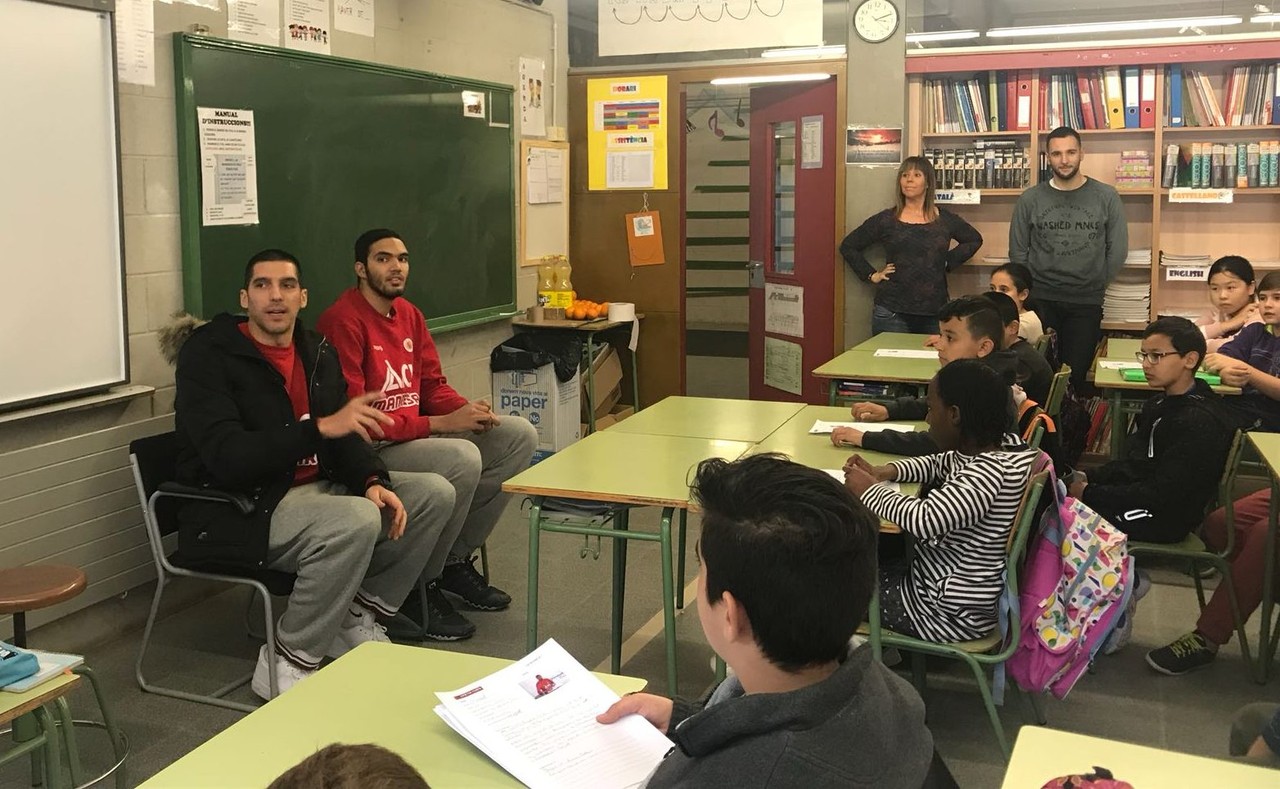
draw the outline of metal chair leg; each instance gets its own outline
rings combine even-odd
[[[628,539],[620,536],[615,538],[612,548],[613,563],[612,572],[611,623],[611,673],[618,674],[621,669],[621,651],[624,616],[626,574]],[[629,529],[629,511],[623,508],[614,515],[614,532],[626,533]]]
[[[678,515],[678,566],[676,574],[676,607],[683,610],[685,606],[684,592],[686,565],[686,548],[687,510],[681,508]]]
[[[526,651],[531,652],[537,647],[538,629],[538,588],[541,515],[544,498],[540,496],[532,497],[529,519],[528,585],[526,625]]]
[[[58,728],[65,748],[69,773],[72,786],[77,787],[81,785],[84,779],[74,720],[65,696],[55,699],[54,705]]]
[[[128,754],[128,742],[123,732],[116,727],[115,721],[95,673],[86,664],[73,669],[73,673],[83,677],[88,680],[96,699],[103,722],[103,727],[111,740],[113,752],[120,765],[115,774],[116,789],[124,789],[128,785],[125,761]]]
[[[64,785],[61,766],[61,749],[56,724],[46,707],[41,706],[33,710],[33,715],[44,734],[45,742],[43,752],[44,759],[43,768],[43,783],[49,789],[59,789]]]
[[[992,726],[1004,757],[1007,763],[1011,755],[1005,732],[991,693],[985,671],[979,663],[970,659],[964,660],[970,667],[977,683]]]

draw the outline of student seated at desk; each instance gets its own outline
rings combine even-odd
[[[1027,307],[1033,285],[1033,278],[1031,272],[1025,265],[1010,262],[1002,265],[993,270],[989,282],[990,291],[1003,293],[1013,299],[1018,307],[1020,328],[1019,336],[1030,343],[1036,343],[1045,333],[1038,315]]]
[[[1054,373],[1043,354],[1019,335],[1020,326],[1016,302],[1006,295],[995,291],[989,291],[980,295],[992,304],[1005,327],[1000,348],[1013,353],[1017,360],[1016,381],[1030,399],[1038,404],[1047,404]]]
[[[1205,369],[1220,374],[1223,384],[1243,388],[1243,394],[1228,401],[1246,423],[1267,432],[1280,432],[1280,337],[1276,333],[1280,325],[1280,271],[1270,271],[1258,286],[1258,309],[1261,322],[1246,325],[1227,343],[1216,352],[1208,354],[1204,361]]]
[[[941,453],[873,466],[856,454],[845,465],[846,485],[876,516],[895,524],[917,541],[914,556],[900,564],[880,567],[881,623],[886,629],[941,644],[987,637],[997,626],[997,603],[1003,590],[1007,541],[1039,451],[1008,443],[1004,432],[1013,406],[1009,387],[995,371],[978,360],[964,359],[942,367],[928,386],[928,430]],[[919,497],[901,494],[880,483],[894,480],[922,483]]]
[[[983,296],[964,296],[947,303],[939,313],[940,333],[934,341],[942,366],[958,359],[979,359],[999,373],[1008,384],[1015,385],[1020,367],[1016,352],[1000,349],[1005,337],[1005,328],[991,301]],[[889,454],[916,456],[932,454],[940,451],[928,432],[861,431],[851,427],[836,427],[830,437],[835,446],[860,447]],[[894,420],[923,420],[928,409],[927,400],[904,396],[886,406],[862,401],[851,406],[853,420],[867,422]],[[1013,386],[1015,409],[1007,430],[1028,438],[1037,420],[1045,421],[1046,428],[1052,430],[1053,425],[1037,402],[1027,397],[1020,387]],[[1058,449],[1056,433],[1046,433],[1044,448],[1056,460]]]
[[[511,496],[501,492],[502,483],[529,465],[537,443],[537,431],[524,417],[494,414],[488,401],[470,401],[449,385],[441,370],[440,358],[421,311],[403,297],[410,269],[407,247],[397,232],[387,229],[372,229],[359,236],[353,245],[356,286],[343,293],[321,316],[317,325],[336,349],[352,396],[377,389],[381,395],[372,405],[392,418],[377,451],[392,471],[431,472],[444,476],[455,489],[454,511],[443,536],[447,551],[434,554],[424,570],[427,612],[416,594],[407,599],[402,613],[424,627],[427,638],[442,641],[462,640],[474,634],[475,625],[455,609],[444,593],[453,594],[477,611],[505,610],[512,600],[507,593],[489,584],[475,568],[475,554],[488,538]]]
[[[188,561],[221,562],[280,570],[298,575],[289,603],[276,628],[278,690],[283,693],[318,669],[324,656],[337,657],[364,642],[389,640],[375,617],[393,617],[437,546],[454,502],[454,490],[437,474],[388,472],[369,443],[391,419],[370,405],[381,393],[366,393],[349,400],[336,353],[319,335],[304,330],[297,316],[308,300],[298,259],[283,250],[268,249],[249,259],[239,300],[248,318],[223,313],[178,339],[175,420],[178,441],[177,480],[187,484],[214,488],[252,499],[253,511],[246,515],[223,503],[189,502],[179,512],[179,549]],[[264,644],[250,685],[255,693],[268,699],[271,660]]]
[[[1246,258],[1236,255],[1220,257],[1208,269],[1211,310],[1196,321],[1207,340],[1208,352],[1215,352],[1228,342],[1246,325],[1259,322],[1258,306],[1254,298],[1255,286],[1255,275],[1252,265]]]
[[[1194,376],[1205,353],[1205,337],[1193,323],[1182,317],[1163,317],[1149,324],[1143,332],[1139,357],[1149,386],[1162,392],[1146,401],[1139,415],[1136,429],[1126,437],[1122,456],[1086,473],[1076,472],[1068,491],[1136,541],[1177,544],[1199,525],[1208,504],[1214,499],[1236,427],[1232,414],[1208,384]]]
[[[734,672],[700,704],[643,693],[626,695],[597,718],[604,724],[638,713],[668,735],[676,745],[647,781],[646,787],[921,787],[929,780],[933,748],[921,700],[912,687],[873,657],[867,644],[850,650],[850,640],[867,611],[875,582],[877,519],[831,477],[775,455],[755,455],[734,462],[712,459],[701,462],[691,489],[703,513],[699,546],[698,615],[708,642]]]

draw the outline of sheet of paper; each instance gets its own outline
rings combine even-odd
[[[766,336],[764,342],[763,384],[797,395],[802,394],[803,371],[803,347],[797,343]]]
[[[801,169],[821,169],[823,162],[823,117],[819,116],[806,116],[801,118]]]
[[[353,33],[364,36],[373,37],[375,32],[374,0],[336,0],[334,11],[334,28],[340,31]]]
[[[1124,360],[1102,359],[1097,362],[1099,369],[1123,370],[1124,369],[1141,369],[1141,364],[1135,360]]]
[[[154,0],[119,0],[116,4],[116,47],[118,80],[123,83],[155,86],[155,57]]]
[[[276,0],[227,0],[227,14],[228,38],[235,40],[264,45],[280,46],[280,3]]]
[[[837,422],[817,420],[808,432],[812,434],[830,434],[838,427],[850,427],[863,432],[875,432],[887,430],[899,432],[915,432],[915,428],[910,425],[882,422]]]
[[[800,286],[765,283],[765,332],[786,335],[799,338],[804,338],[804,288]]]
[[[546,149],[532,148],[528,152],[526,164],[526,174],[527,204],[538,204],[549,203],[549,192]]]
[[[519,780],[534,789],[558,787],[566,789],[639,786],[672,747],[669,740],[640,716],[630,716],[610,726],[597,723],[594,718],[619,698],[552,639],[516,663],[455,691],[436,694],[441,703],[435,709],[442,719]]]
[[[644,150],[640,151],[629,151],[607,152],[606,157],[606,188],[652,188],[654,183],[654,155],[652,151]]]
[[[285,32],[284,43],[287,48],[323,54],[330,54],[330,0],[284,0],[284,20]]]
[[[937,359],[937,351],[934,349],[908,349],[882,348],[875,351],[873,355],[877,357],[902,358],[931,359]]]
[[[545,61],[539,58],[519,57],[519,92],[521,115],[521,135],[541,137],[546,136],[546,111],[544,105]]]
[[[564,151],[559,149],[544,149],[547,172],[547,203],[563,203],[565,198],[564,168]]]
[[[201,167],[202,221],[204,226],[259,224],[257,199],[254,119],[252,110],[197,107]]]
[[[845,472],[841,469],[823,469],[823,471],[843,484],[845,480]],[[901,493],[901,484],[895,481],[885,482],[879,483],[897,493]]]

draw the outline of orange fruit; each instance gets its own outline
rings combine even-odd
[[[607,301],[600,303],[601,313],[602,316],[607,316],[609,311],[610,303]]]

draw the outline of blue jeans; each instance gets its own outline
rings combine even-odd
[[[871,332],[873,336],[885,332],[892,332],[922,334],[939,334],[939,326],[936,315],[924,315],[895,312],[878,304],[873,307]]]

